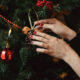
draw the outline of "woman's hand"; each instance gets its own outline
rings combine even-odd
[[[30,38],[33,39],[31,44],[34,45],[41,47],[43,48],[37,48],[36,51],[39,52],[47,54],[53,57],[54,57],[64,60],[68,65],[69,63],[69,65],[76,73],[80,78],[80,68],[79,70],[80,66],[80,58],[77,54],[64,40],[60,39],[57,38],[41,32],[35,32],[35,35],[31,35]]]
[[[53,31],[55,33],[59,35],[63,38],[70,40],[71,40],[76,36],[76,32],[71,29],[58,20],[54,18],[52,19],[48,19],[37,21],[36,21],[33,23],[39,27],[35,27],[38,28],[43,27],[43,29],[49,29]],[[40,24],[44,24],[45,25],[40,25]]]
[[[47,54],[53,57],[60,58],[60,59],[64,59],[64,57],[68,54],[66,53],[70,48],[68,44],[63,41],[65,40],[59,39],[57,38],[41,32],[36,32],[36,34],[31,36],[30,35],[31,39],[33,39],[32,42],[30,43],[33,45],[35,45],[43,48],[37,48],[36,51],[39,52]],[[33,40],[37,40],[35,41],[33,41]]]

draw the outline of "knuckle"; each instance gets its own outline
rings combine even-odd
[[[48,51],[47,50],[43,50],[43,53],[48,53]]]
[[[43,38],[42,41],[46,43],[48,43],[48,40]]]
[[[45,41],[48,45],[49,44],[49,40],[46,39]]]
[[[40,36],[39,39],[41,42],[43,40]]]
[[[45,33],[42,34],[45,38],[46,34]]]
[[[54,38],[51,40],[56,41],[57,41],[57,38]]]
[[[49,45],[47,45],[46,48],[49,48]]]
[[[46,38],[50,39],[51,37],[49,35],[45,35]]]
[[[44,43],[41,43],[41,46],[44,46]]]
[[[42,45],[42,47],[46,48],[47,46],[47,44],[46,46],[43,42]]]
[[[55,41],[53,37],[50,41],[51,43]]]
[[[52,38],[50,41],[50,43],[54,43],[55,44],[58,40],[58,38]]]
[[[45,41],[45,39],[43,38],[40,40]]]
[[[50,43],[50,40],[46,40],[47,43]]]

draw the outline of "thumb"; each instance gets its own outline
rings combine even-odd
[[[49,29],[53,31],[54,27],[54,24],[43,24],[43,26],[39,25],[34,28],[40,29],[44,29],[42,30]]]
[[[48,23],[50,21],[47,19],[43,19],[45,20],[39,20],[34,22],[35,25],[38,25],[42,23]]]
[[[54,27],[54,25],[52,24],[44,24],[42,27],[45,29],[51,29],[51,31]]]

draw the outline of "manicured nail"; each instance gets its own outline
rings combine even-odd
[[[35,20],[34,24],[38,23],[36,22]]]
[[[34,31],[33,34],[36,35],[38,33]]]
[[[36,28],[40,27],[38,26],[34,27]]]
[[[32,38],[34,36],[30,35],[29,38]]]
[[[40,22],[40,26],[43,26],[45,24],[41,23]]]

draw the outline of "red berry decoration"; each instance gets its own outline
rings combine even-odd
[[[13,52],[10,50],[6,48],[7,49],[3,49],[1,52],[1,56],[0,56],[3,61],[11,61],[13,56]]]

